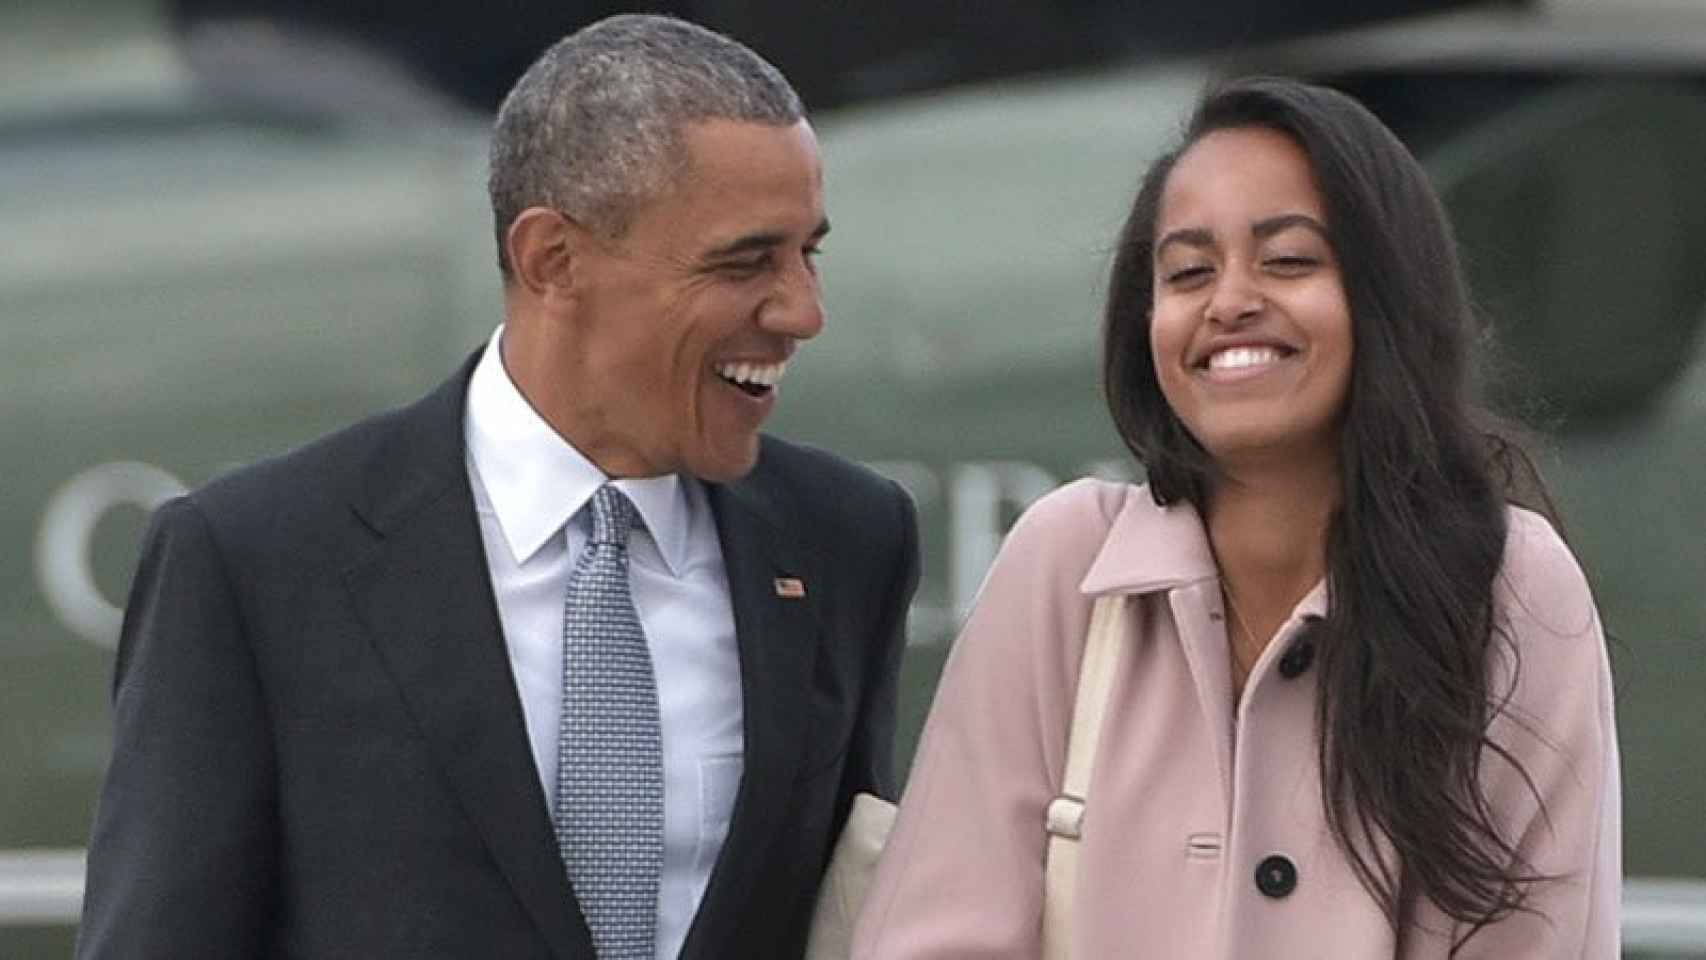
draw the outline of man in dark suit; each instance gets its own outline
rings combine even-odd
[[[545,53],[505,100],[494,129],[490,183],[505,283],[505,323],[450,381],[416,403],[227,476],[160,509],[148,534],[126,615],[115,678],[116,743],[90,846],[80,957],[295,957],[710,958],[799,956],[823,866],[856,791],[892,794],[891,741],[904,618],[918,574],[913,507],[896,485],[825,453],[759,435],[792,351],[824,324],[814,257],[827,227],[816,141],[794,93],[773,67],[733,41],[665,17],[618,17],[580,31]]]

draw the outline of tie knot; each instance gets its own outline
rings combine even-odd
[[[590,544],[602,544],[626,547],[629,534],[638,517],[636,507],[620,490],[609,484],[597,488],[592,498],[592,531]]]

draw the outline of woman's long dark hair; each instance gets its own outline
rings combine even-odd
[[[1477,777],[1488,755],[1523,768],[1487,731],[1509,689],[1493,689],[1493,654],[1516,655],[1495,622],[1494,579],[1504,555],[1507,500],[1545,499],[1537,475],[1517,445],[1501,438],[1472,402],[1471,346],[1479,334],[1446,216],[1419,163],[1370,112],[1342,93],[1293,81],[1258,77],[1231,82],[1209,93],[1197,108],[1180,145],[1148,170],[1118,244],[1106,307],[1104,374],[1108,402],[1119,433],[1145,469],[1156,502],[1189,501],[1205,514],[1218,475],[1211,459],[1169,407],[1157,379],[1149,340],[1155,231],[1164,184],[1178,157],[1201,137],[1219,129],[1258,127],[1286,133],[1305,149],[1324,202],[1331,242],[1340,266],[1351,315],[1354,360],[1339,442],[1342,501],[1329,523],[1325,546],[1329,601],[1320,650],[1319,753],[1326,821],[1360,879],[1398,929],[1414,896],[1425,896],[1471,932],[1523,908],[1528,888],[1539,879],[1500,830]],[[1396,860],[1381,855],[1381,840],[1389,841]]]

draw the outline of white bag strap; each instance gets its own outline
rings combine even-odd
[[[1070,960],[1072,917],[1085,806],[1106,707],[1124,646],[1127,596],[1105,595],[1096,599],[1088,629],[1068,737],[1066,765],[1060,794],[1051,801],[1047,810],[1048,840],[1042,925],[1043,960]]]

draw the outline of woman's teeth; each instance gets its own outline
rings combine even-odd
[[[1214,352],[1208,358],[1206,366],[1211,370],[1231,370],[1255,367],[1277,362],[1282,358],[1281,352],[1273,347],[1236,347]]]

